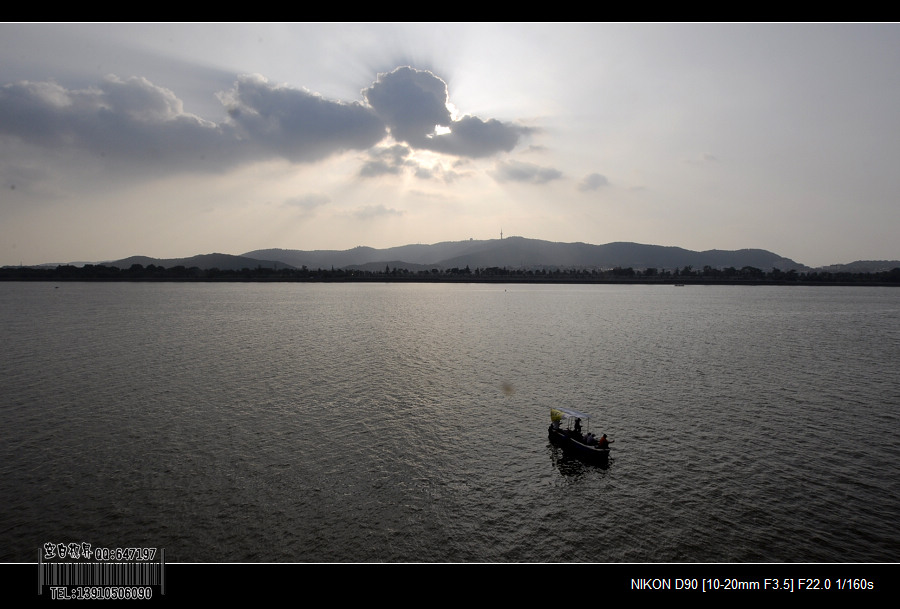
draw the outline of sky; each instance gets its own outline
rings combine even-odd
[[[138,255],[169,259],[211,253],[241,254],[257,249],[338,250],[513,236],[595,244],[625,241],[697,250],[763,248],[812,267],[863,260],[900,260],[900,24],[358,23],[72,24],[0,23],[0,265],[108,261]]]

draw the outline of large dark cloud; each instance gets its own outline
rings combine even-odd
[[[258,76],[244,76],[239,79],[233,89],[220,95],[220,99],[229,112],[229,121],[240,135],[293,161],[310,161],[320,159],[340,151],[352,149],[368,149],[386,136],[384,123],[368,108],[359,103],[343,103],[329,100],[306,91],[272,84]]]
[[[348,104],[328,100],[305,91],[271,84],[261,77],[240,77],[232,89],[218,94],[229,113],[228,120],[218,124],[185,112],[182,103],[173,92],[141,78],[120,79],[111,75],[97,86],[75,91],[50,82],[21,82],[0,87],[0,134],[15,136],[29,144],[58,149],[85,150],[113,161],[156,161],[186,168],[203,166],[224,167],[237,163],[279,156],[297,162],[315,161],[348,149],[368,149],[386,136],[385,125],[372,110],[359,103]]]
[[[213,123],[184,112],[181,101],[169,90],[156,86],[142,78],[121,79],[110,76],[97,86],[85,89],[71,90],[50,82],[21,82],[0,87],[0,134],[14,136],[26,143],[61,151],[68,149],[88,152],[112,160],[131,160],[179,163],[191,158],[201,160],[220,149],[225,134],[221,128]]]
[[[392,149],[394,153],[425,149],[461,157],[481,157],[512,150],[527,130],[507,123],[467,116],[455,121],[450,114],[446,82],[429,72],[404,67],[379,76],[374,84],[362,92],[367,103],[329,100],[308,91],[275,84],[260,76],[240,76],[229,90],[218,93],[218,98],[227,111],[227,119],[217,123],[187,112],[175,93],[144,78],[109,76],[95,86],[74,90],[52,82],[24,81],[0,87],[0,136],[11,136],[28,146],[37,146],[57,156],[72,152],[86,152],[110,162],[153,170],[161,167],[183,169],[225,169],[239,163],[277,157],[296,162],[313,162],[347,150],[369,150],[384,139],[389,131],[403,149]],[[403,158],[380,158],[381,166],[371,161],[364,169],[370,176],[402,167]],[[445,127],[440,135],[435,134],[435,125]]]
[[[512,126],[493,119],[485,121],[473,116],[466,116],[452,123],[450,133],[439,135],[429,138],[427,148],[439,152],[468,157],[480,157],[489,156],[501,151],[508,152],[512,150],[518,142],[520,137],[528,131],[524,128]]]
[[[425,147],[429,135],[433,134],[436,125],[449,126],[452,121],[451,115],[447,106],[448,98],[446,84],[430,72],[420,71],[407,67],[402,67],[386,74],[379,74],[375,83],[363,92],[367,102],[387,124],[393,136],[397,141],[406,142],[415,147]]]
[[[449,99],[446,83],[430,72],[417,70],[409,67],[400,67],[387,74],[380,74],[374,84],[363,92],[367,102],[386,123],[395,139],[416,148],[467,157],[483,157],[512,150],[522,136],[528,133],[528,129],[491,119],[486,121],[474,116],[466,116],[458,120],[453,120],[447,104]],[[436,134],[436,126],[448,128],[450,133]]]

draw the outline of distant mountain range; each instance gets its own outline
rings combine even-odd
[[[733,268],[753,267],[766,271],[777,268],[783,271],[877,272],[900,267],[900,261],[859,261],[844,265],[834,265],[815,269],[762,249],[690,251],[684,248],[620,242],[598,245],[579,243],[563,243],[517,237],[500,239],[445,242],[430,245],[414,244],[384,249],[358,247],[348,250],[313,250],[266,249],[251,251],[239,256],[223,254],[208,254],[176,259],[161,259],[137,256],[105,263],[125,269],[133,265],[192,268],[230,270],[261,268],[355,269],[378,271],[386,268],[416,271],[426,269],[478,268],[539,269],[572,269],[651,268],[672,270],[689,266],[698,271],[707,265],[713,268]]]
[[[197,255],[188,258],[160,259],[144,256],[133,256],[123,259],[106,263],[122,269],[130,268],[134,263],[145,267],[151,265],[169,268],[180,266],[187,268],[197,267],[201,269],[240,270],[244,268],[292,268],[291,266],[276,260],[262,260],[251,257],[216,253],[211,254]]]

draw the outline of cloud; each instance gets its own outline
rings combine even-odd
[[[488,156],[501,152],[509,152],[515,147],[521,137],[529,132],[527,128],[514,126],[492,119],[485,121],[473,116],[466,116],[461,119],[452,123],[449,128],[449,133],[434,136],[428,139],[426,148],[438,152],[476,158]]]
[[[583,192],[595,190],[608,185],[609,183],[608,179],[604,176],[598,173],[592,173],[584,177],[578,185],[578,190]]]
[[[378,143],[386,134],[385,124],[364,104],[332,101],[305,91],[272,84],[258,76],[239,76],[232,89],[217,94],[229,117],[220,125],[185,112],[181,101],[172,91],[139,77],[124,79],[109,75],[97,86],[75,90],[50,82],[20,82],[0,87],[0,135],[11,135],[29,144],[55,150],[87,151],[112,162],[149,161],[185,169],[204,167],[220,169],[236,164],[279,156],[294,162],[312,162],[351,149],[366,149]]]
[[[449,126],[452,121],[451,115],[447,105],[448,97],[446,84],[430,72],[417,70],[407,67],[400,67],[389,73],[378,75],[375,83],[362,92],[368,103],[389,127],[394,138],[420,148],[437,126]]]
[[[496,180],[503,182],[520,182],[536,184],[543,184],[553,180],[562,178],[563,174],[559,171],[555,169],[542,167],[529,163],[514,161],[505,161],[497,164],[497,167],[492,174]]]
[[[348,102],[332,100],[306,90],[274,83],[259,75],[238,76],[231,87],[215,95],[226,111],[225,118],[217,123],[185,111],[183,102],[173,91],[138,76],[126,78],[110,75],[95,85],[82,88],[68,88],[54,82],[21,81],[0,86],[0,153],[9,158],[20,158],[19,151],[38,152],[44,160],[52,158],[68,163],[76,155],[79,160],[101,160],[108,167],[114,167],[120,176],[140,172],[223,171],[240,164],[277,158],[296,163],[316,162],[345,151],[373,149],[388,136],[388,128],[398,146],[374,151],[359,173],[365,177],[398,173],[408,165],[421,178],[439,176],[450,179],[456,175],[421,166],[409,157],[415,149],[428,150],[461,158],[477,158],[511,150],[529,130],[507,123],[467,116],[455,121],[449,109],[446,83],[430,72],[403,67],[379,76],[363,93],[366,101]],[[437,125],[444,127],[439,135],[434,132]]]
[[[305,213],[311,213],[317,208],[326,205],[332,201],[328,195],[315,193],[285,199],[284,205],[298,209]]]
[[[415,176],[420,179],[427,180],[439,180],[448,183],[456,181],[461,175],[460,173],[452,169],[448,169],[441,165],[436,165],[432,167],[417,166],[415,172]]]
[[[409,147],[401,144],[397,144],[386,148],[374,149],[369,151],[369,160],[360,168],[359,175],[362,177],[375,177],[383,175],[394,175],[398,174],[403,170],[404,166],[411,164],[407,159],[411,151]]]
[[[415,148],[466,157],[478,158],[512,150],[521,137],[529,133],[529,129],[491,119],[486,121],[474,116],[465,116],[458,120],[454,120],[448,107],[449,96],[446,83],[431,72],[418,70],[408,67],[400,67],[391,72],[379,74],[374,84],[363,91],[364,98],[389,128],[394,139],[406,143]],[[443,127],[444,134],[436,134],[436,127]]]
[[[55,83],[26,81],[5,85],[0,90],[0,133],[13,136],[28,144],[52,149],[85,150],[111,160],[122,159],[148,161],[180,162],[189,157],[200,158],[215,151],[223,136],[222,132],[214,123],[185,112],[181,102],[172,91],[154,85],[144,78],[134,77],[126,79],[109,76],[97,86],[72,91]]]
[[[381,217],[403,216],[403,211],[385,207],[383,204],[362,207],[355,211],[354,214],[357,218],[366,220]]]
[[[230,91],[218,94],[229,113],[228,123],[233,126],[241,137],[247,138],[262,150],[271,150],[292,161],[315,161],[346,150],[364,150],[378,143],[386,135],[384,124],[370,109],[357,102],[347,103],[329,100],[307,91],[269,83],[263,76],[241,76]]]
[[[412,157],[413,150],[405,144],[396,144],[388,147],[374,148],[368,151],[368,159],[359,170],[359,176],[365,178],[374,178],[385,175],[398,175],[405,171],[410,171],[415,178],[425,180],[440,180],[447,183],[454,182],[461,174],[453,169],[448,169],[438,162],[430,166],[423,164]]]

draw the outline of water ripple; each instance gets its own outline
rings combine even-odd
[[[41,284],[0,284],[0,322],[8,346],[0,357],[2,407],[0,561],[25,560],[47,539],[88,540],[97,545],[165,546],[172,561],[481,562],[832,562],[897,560],[900,451],[897,430],[900,386],[894,367],[900,359],[900,293],[879,288],[689,288],[621,286],[66,284],[54,291]],[[613,457],[602,468],[573,460],[546,441],[547,410],[552,405],[575,405],[596,415],[595,426],[616,439]]]

